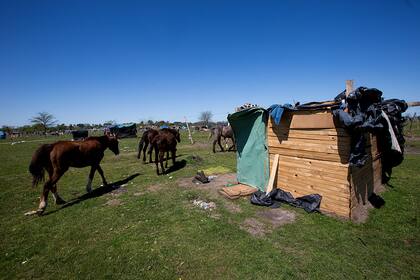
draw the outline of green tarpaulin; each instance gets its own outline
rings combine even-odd
[[[261,108],[250,108],[230,115],[227,117],[233,129],[237,148],[237,178],[238,182],[257,188],[260,190],[264,191],[269,179],[269,161],[266,134],[266,127],[268,116],[267,111]]]

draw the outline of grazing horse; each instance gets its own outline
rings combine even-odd
[[[158,134],[158,130],[152,129],[147,129],[143,134],[139,142],[138,153],[137,158],[140,159],[141,155],[142,150],[143,152],[143,162],[146,162],[146,151],[153,138]],[[152,157],[151,148],[149,151],[149,163],[153,162],[152,161]]]
[[[30,163],[29,170],[33,177],[32,186],[34,187],[40,182],[44,180],[44,169],[48,172],[49,178],[45,183],[42,191],[38,210],[29,212],[26,214],[36,214],[41,215],[45,210],[47,206],[48,192],[52,192],[56,204],[64,204],[65,202],[58,194],[56,184],[63,174],[71,167],[75,167],[79,168],[84,167],[91,166],[86,191],[91,192],[91,186],[95,171],[97,170],[102,178],[103,183],[106,187],[107,183],[103,171],[99,164],[104,156],[104,152],[108,147],[115,155],[119,154],[118,142],[117,138],[106,135],[98,137],[89,137],[82,141],[59,141],[52,144],[45,144],[38,148],[34,154]]]
[[[155,148],[155,159],[157,175],[159,175],[159,161],[162,169],[162,174],[165,174],[165,169],[163,166],[163,162],[164,154],[166,151],[166,161],[165,166],[168,167],[169,152],[171,152],[172,159],[173,165],[175,165],[176,155],[176,149],[177,143],[181,141],[179,131],[176,129],[165,128],[160,130],[158,134],[152,139],[151,144],[151,148]]]
[[[235,144],[233,131],[231,126],[225,126],[219,125],[211,129],[211,132],[209,136],[209,140],[211,137],[213,140],[213,153],[216,153],[215,147],[217,142],[219,146],[220,147],[222,152],[224,152],[223,146],[221,144],[221,138],[223,137],[226,142],[226,138],[230,138],[232,140],[233,144],[232,146],[228,148],[228,152],[235,148]]]

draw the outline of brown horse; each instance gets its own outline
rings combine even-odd
[[[172,160],[174,167],[175,165],[176,153],[176,149],[177,143],[181,141],[179,131],[176,129],[165,128],[160,130],[158,134],[152,139],[151,144],[155,151],[155,159],[157,175],[159,175],[159,161],[162,169],[162,174],[165,174],[165,169],[163,166],[163,162],[164,154],[166,151],[166,161],[165,166],[168,167],[169,152],[171,152]]]
[[[137,158],[140,159],[141,155],[142,150],[143,152],[143,162],[146,162],[146,151],[153,138],[158,134],[158,130],[152,129],[147,129],[143,134],[139,142],[138,153]],[[153,162],[152,161],[152,157],[151,148],[149,151],[149,163]]]
[[[218,144],[221,149],[222,152],[224,152],[223,146],[221,144],[221,138],[223,137],[226,142],[226,138],[230,138],[232,141],[233,145],[229,148],[228,147],[228,151],[230,151],[235,148],[234,134],[231,126],[225,126],[219,125],[214,128],[211,129],[211,132],[209,136],[209,140],[211,137],[213,140],[213,153],[216,153],[216,143]]]
[[[56,184],[63,174],[71,167],[75,167],[79,168],[84,167],[91,166],[86,191],[91,192],[91,186],[95,171],[97,170],[102,178],[103,183],[106,187],[107,183],[102,169],[99,164],[104,156],[104,152],[108,147],[115,155],[119,154],[118,142],[117,138],[106,135],[98,137],[89,137],[82,141],[59,141],[52,144],[45,144],[38,148],[34,154],[30,163],[29,170],[33,177],[32,184],[34,188],[40,182],[44,180],[44,169],[48,172],[49,178],[44,185],[40,200],[38,210],[26,213],[27,215],[34,214],[41,215],[45,210],[47,206],[48,192],[52,192],[56,204],[62,204],[66,203],[58,194]]]

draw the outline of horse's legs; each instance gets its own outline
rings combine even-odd
[[[55,201],[56,206],[57,205],[61,205],[66,203],[66,201],[60,197],[57,191],[57,185],[55,184],[51,189],[52,194]]]
[[[66,201],[62,199],[59,195],[57,191],[57,184],[54,184],[51,189],[52,194],[56,205],[65,204],[66,202]],[[52,167],[47,167],[46,169],[49,175],[49,178],[52,178],[53,172],[53,171]]]
[[[44,184],[40,199],[40,201],[38,209],[36,212],[39,214],[42,214],[45,210],[47,206],[48,202],[48,196],[49,190],[50,180],[49,180]]]
[[[139,141],[138,152],[137,158],[140,159],[141,153],[143,149],[143,144],[142,139]],[[144,159],[145,161],[145,156]]]
[[[231,138],[232,143],[231,147],[229,147],[228,151],[231,151],[235,149],[235,143],[233,139]]]
[[[149,145],[145,145],[143,148],[143,162],[146,162],[146,155],[147,149]],[[151,160],[152,155],[150,154],[149,158],[149,162],[152,162],[152,158]]]
[[[99,164],[96,166],[96,168],[98,171],[102,179],[103,185],[105,186],[109,185],[108,184],[105,178],[104,173],[102,169]]]
[[[88,181],[86,187],[86,192],[89,193],[93,190],[92,189],[91,187],[94,176],[94,174],[96,170],[96,166],[92,165],[91,168],[88,178]]]
[[[149,157],[149,163],[150,163],[154,162],[152,160],[152,153],[154,148],[152,144],[150,144],[149,147],[148,151]],[[155,153],[157,153],[156,151],[156,147],[155,149]],[[157,157],[157,154],[156,155]]]
[[[143,157],[143,163],[146,163],[146,153],[148,149],[149,145],[149,142],[148,137],[146,137],[143,144],[142,143]],[[150,160],[151,162],[151,157]]]
[[[221,144],[221,137],[218,137],[217,142],[220,147],[222,152],[224,152],[223,146]]]
[[[216,153],[215,147],[216,147],[217,140],[216,138],[213,142],[213,153]]]
[[[155,160],[157,175],[159,175],[159,166],[158,151],[158,147],[156,146],[154,147],[155,151]]]
[[[37,212],[40,215],[44,212],[47,206],[48,202],[48,195],[49,191],[53,189],[57,182],[64,173],[66,170],[55,169],[52,175],[49,179],[44,185],[40,200],[40,203]]]
[[[166,153],[166,157],[165,168],[168,168],[169,152],[168,150]]]
[[[162,174],[165,174],[165,169],[163,165],[164,151],[159,151],[159,160],[162,171]]]

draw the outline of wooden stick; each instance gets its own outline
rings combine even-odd
[[[420,101],[416,101],[412,102],[407,102],[408,107],[415,107],[420,106]]]
[[[271,169],[269,181],[267,186],[266,193],[267,194],[271,192],[273,188],[275,178],[277,173],[279,157],[279,154],[275,154]]]
[[[346,95],[347,97],[352,90],[353,90],[353,86],[354,80],[346,80]]]
[[[185,116],[184,119],[188,130],[189,136],[189,138],[191,142],[191,144],[195,144],[194,143],[190,129],[186,118]]]

